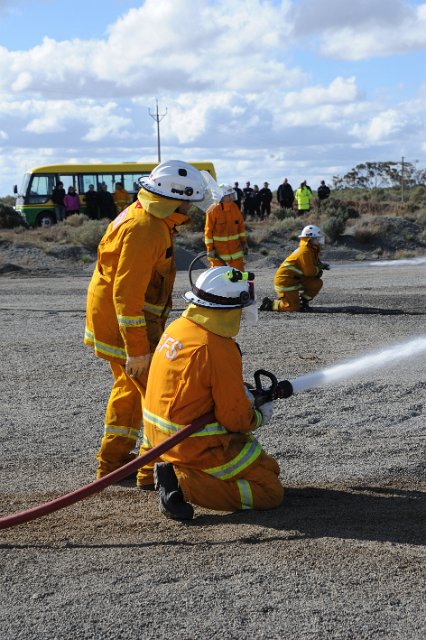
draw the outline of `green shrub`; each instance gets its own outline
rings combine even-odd
[[[78,214],[73,214],[65,219],[65,225],[68,225],[72,227],[78,227],[82,226],[85,222],[89,220],[88,216],[81,214],[76,213]]]
[[[411,190],[409,194],[409,198],[410,202],[412,202],[416,204],[421,204],[425,202],[426,202],[426,189],[423,185],[418,185]]]
[[[6,229],[10,229],[21,226],[27,226],[23,219],[17,211],[11,206],[0,203],[0,228]]]
[[[89,249],[97,249],[100,241],[104,234],[109,223],[109,219],[97,220],[90,220],[86,218],[86,221],[79,226],[72,229],[72,235],[71,233],[72,241],[76,244],[80,244]]]
[[[323,232],[328,238],[332,242],[336,241],[338,237],[344,233],[349,215],[347,206],[343,204],[337,204],[337,203],[327,208],[328,218],[323,222],[322,227]]]

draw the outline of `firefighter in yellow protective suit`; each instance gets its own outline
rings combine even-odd
[[[117,182],[115,186],[115,190],[113,194],[113,198],[116,210],[116,214],[120,213],[129,205],[131,200],[130,195],[126,189],[124,189],[122,183]]]
[[[260,307],[260,311],[276,311],[285,312],[310,311],[309,303],[321,290],[323,283],[321,277],[324,270],[329,270],[329,265],[321,262],[319,258],[320,252],[320,245],[324,243],[324,237],[320,229],[315,225],[307,225],[299,236],[300,242],[298,248],[282,262],[275,275],[274,286],[278,299],[272,300],[268,296],[264,298]]]
[[[162,442],[182,427],[208,412],[214,412],[215,420],[162,455],[160,460],[139,469],[137,484],[142,487],[154,478],[156,487],[160,492],[160,510],[168,517],[185,520],[193,517],[192,503],[215,510],[271,509],[280,505],[285,491],[279,480],[279,465],[264,450],[251,432],[272,418],[272,403],[268,402],[257,409],[254,405],[254,399],[243,383],[241,352],[234,339],[239,330],[242,312],[257,316],[252,283],[248,279],[250,275],[224,266],[212,268],[200,275],[192,289],[184,295],[190,304],[181,316],[167,327],[153,356],[144,407],[144,437],[140,452],[141,455]]]
[[[147,178],[141,178],[138,200],[127,208],[110,223],[99,245],[97,263],[88,289],[86,324],[84,342],[93,348],[97,356],[109,361],[114,378],[114,382],[106,410],[104,433],[98,453],[97,478],[102,477],[134,458],[132,451],[138,438],[142,415],[142,403],[151,356],[162,334],[171,305],[171,297],[176,269],[174,260],[173,235],[176,226],[188,220],[187,212],[191,203],[203,200],[206,189],[202,174],[189,164],[177,160],[160,163]]]
[[[206,212],[205,233],[205,244],[210,266],[219,266],[225,263],[240,270],[244,270],[244,257],[247,253],[247,238],[244,220],[242,214],[235,201],[236,193],[231,185],[221,185],[223,195],[219,204],[212,204]]]

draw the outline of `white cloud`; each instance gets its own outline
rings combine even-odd
[[[337,76],[327,87],[315,86],[311,87],[307,87],[298,92],[290,92],[285,95],[283,102],[284,107],[294,107],[308,105],[313,105],[325,103],[335,103],[352,102],[360,98],[360,93],[356,85],[356,80],[354,76],[346,79]]]
[[[426,46],[426,4],[413,8],[402,2],[395,0],[381,0],[376,3],[381,8],[376,14],[367,11],[362,20],[353,22],[349,21],[344,24],[339,25],[331,23],[321,36],[320,52],[326,56],[346,60],[364,60],[374,56],[388,56],[393,54],[420,50]],[[352,6],[357,7],[359,1]]]

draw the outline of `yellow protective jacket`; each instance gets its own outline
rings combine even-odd
[[[309,210],[311,201],[313,197],[311,190],[306,187],[299,187],[295,193],[295,197],[297,201],[298,209],[301,210]]]
[[[154,350],[163,331],[171,306],[171,295],[176,272],[173,247],[173,227],[189,219],[184,215],[174,211],[182,202],[175,200],[162,198],[141,190],[138,195],[138,201],[129,206],[110,223],[99,245],[97,263],[88,289],[86,323],[84,343],[94,348],[96,355],[109,361],[124,364],[127,356],[140,356]]]
[[[162,455],[162,459],[182,467],[197,469],[223,480],[235,478],[257,459],[263,450],[251,432],[263,421],[260,412],[254,409],[246,396],[243,383],[241,354],[233,338],[218,335],[191,319],[191,305],[184,315],[170,324],[161,338],[152,359],[144,406],[144,434],[143,449],[148,450],[157,445],[189,423],[207,412],[214,411],[216,420],[171,449]],[[217,314],[231,314],[236,311],[210,310]],[[198,312],[194,308],[195,318]]]
[[[117,213],[119,213],[125,209],[129,205],[130,201],[130,196],[127,190],[117,188],[113,194],[113,198]]]
[[[311,244],[308,238],[300,238],[299,247],[282,262],[277,271],[274,278],[274,287],[277,294],[280,298],[284,292],[297,290],[302,288],[300,281],[302,277],[317,277],[321,271],[319,256],[320,252],[320,246]]]
[[[244,220],[241,212],[237,205],[233,202],[222,202],[216,205],[211,205],[207,211],[206,215],[205,230],[205,244],[207,253],[214,251],[227,263],[233,266],[231,261],[237,261],[243,259],[244,248],[247,244],[247,239]],[[211,266],[221,266],[223,263],[219,260],[210,259]]]

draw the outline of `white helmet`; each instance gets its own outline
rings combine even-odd
[[[248,307],[254,303],[254,289],[253,284],[254,274],[247,272],[242,272],[227,266],[221,266],[219,267],[213,267],[202,273],[197,279],[191,290],[185,293],[184,298],[189,302],[197,305],[203,307],[227,309]]]
[[[222,190],[222,197],[227,196],[232,196],[233,200],[237,199],[236,198],[236,192],[232,186],[227,184],[220,184],[219,186]]]
[[[311,238],[317,240],[320,244],[324,244],[324,236],[321,231],[319,227],[315,225],[309,225],[305,226],[298,238]]]
[[[203,179],[201,172],[191,165],[185,162],[176,160],[162,162],[153,169],[149,176],[144,176],[139,179],[139,185],[146,190],[164,197],[180,200],[196,202],[204,200],[206,189],[206,185]]]

